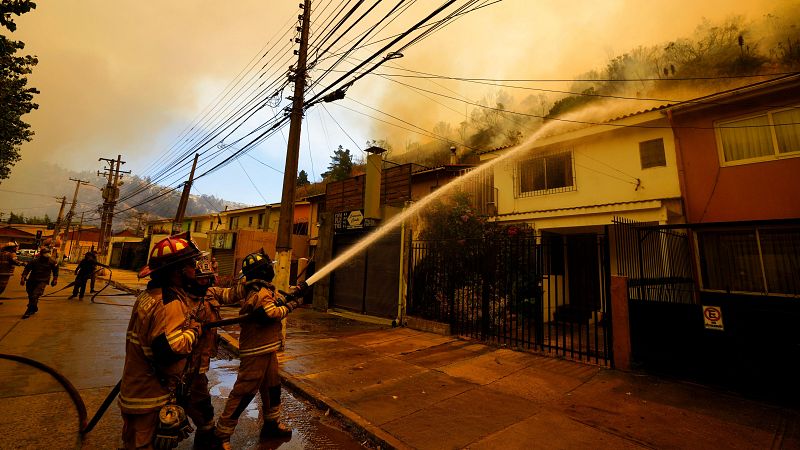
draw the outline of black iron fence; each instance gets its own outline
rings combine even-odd
[[[448,324],[454,334],[494,343],[550,353],[569,358],[608,366],[610,360],[609,267],[606,235],[542,235],[519,231],[511,236],[507,234],[475,240],[413,241],[410,265],[409,314]]]
[[[616,251],[615,263],[617,275],[628,277],[629,299],[676,303],[693,304],[695,288],[692,265],[691,250],[688,230],[683,228],[660,228],[656,225],[637,222],[623,218],[615,218],[611,233]]]

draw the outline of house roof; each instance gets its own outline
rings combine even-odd
[[[476,164],[450,164],[429,168],[425,168],[411,173],[412,177],[422,175],[438,172],[459,171],[472,168],[476,166]]]
[[[672,101],[653,99],[650,107],[614,116],[610,118],[592,122],[592,121],[581,122],[580,120],[574,120],[575,126],[565,131],[556,131],[540,136],[539,140],[552,137],[565,135],[596,126],[609,125],[655,112],[670,110],[677,112],[681,112],[713,106],[747,98],[754,95],[760,95],[771,90],[779,90],[794,86],[800,82],[800,74],[791,74],[718,92],[711,94],[681,101]],[[492,153],[510,148],[511,146],[503,146],[476,152],[478,155]],[[562,118],[561,120],[570,120]]]
[[[0,229],[0,236],[7,237],[31,238],[35,236],[34,234],[26,232],[10,226],[6,226],[1,228]]]
[[[800,82],[800,74],[796,73],[767,80],[719,92],[704,96],[670,105],[670,109],[676,112],[682,112],[704,108],[732,102],[732,101],[743,100],[755,95],[760,95],[773,90],[780,90],[789,87],[793,87]]]
[[[100,237],[100,229],[95,227],[93,228],[83,229],[79,231],[77,230],[70,231],[68,235],[67,240],[73,240],[78,239],[82,242],[97,242]]]
[[[139,237],[135,232],[129,229],[125,229],[121,231],[113,234],[113,236],[118,237]]]

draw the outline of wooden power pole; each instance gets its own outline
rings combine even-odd
[[[299,39],[298,63],[294,75],[294,89],[293,100],[285,166],[283,187],[276,247],[276,258],[277,262],[276,275],[273,282],[278,289],[288,290],[291,266],[295,194],[301,133],[306,75],[306,69],[310,20],[310,0],[304,0],[301,21],[301,35]]]
[[[89,182],[84,180],[69,178],[70,181],[76,181],[76,186],[70,208],[64,221],[64,231],[65,229],[64,237],[61,241],[60,252],[59,250],[58,260],[59,264],[63,262],[66,245],[67,238],[74,213],[75,206],[76,206],[79,189],[81,185],[89,184]]]
[[[56,197],[61,203],[60,209],[57,217],[53,232],[52,239],[54,243],[58,238],[62,224],[63,216],[64,211],[66,202],[66,195],[61,197]]]
[[[187,206],[196,167],[200,154],[196,152],[188,180],[184,185],[183,191],[178,206],[172,229],[173,235],[182,231],[182,224]]]
[[[126,162],[121,160],[121,154],[115,159],[99,158],[99,161],[104,161],[109,164],[108,168],[104,170],[103,175],[107,176],[107,183],[102,192],[102,197],[104,201],[102,207],[100,232],[98,240],[98,255],[102,258],[106,253],[106,240],[110,239],[111,234],[114,210],[116,202],[119,197],[119,189],[121,174],[129,174],[131,171],[121,171],[120,168]],[[102,174],[98,171],[98,177]]]

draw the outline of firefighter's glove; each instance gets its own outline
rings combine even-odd
[[[274,286],[270,283],[264,280],[256,279],[245,282],[245,289],[248,291],[257,292],[264,288],[270,290],[274,289]]]
[[[297,286],[292,287],[290,292],[279,291],[279,293],[283,295],[285,300],[284,301],[287,305],[291,302],[297,303],[297,306],[302,305],[304,297],[309,288],[308,284],[304,282],[300,282]]]
[[[194,431],[190,424],[183,408],[177,405],[169,404],[161,408],[158,416],[159,420],[153,442],[153,448],[157,450],[167,450],[176,448],[181,441],[189,436]]]
[[[202,324],[193,320],[191,320],[187,326],[186,328],[189,329],[193,330],[196,334],[197,338],[199,338],[202,334]]]
[[[57,278],[53,278],[50,284],[53,287],[57,285],[58,280]]]

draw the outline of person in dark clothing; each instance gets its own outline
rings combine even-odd
[[[91,253],[87,253],[81,262],[80,262],[75,270],[75,279],[72,294],[68,299],[72,299],[78,296],[79,300],[82,300],[85,294],[87,282],[92,278],[95,272],[97,264],[97,260],[93,258]]]
[[[51,286],[56,286],[58,279],[58,266],[55,261],[51,258],[51,252],[49,248],[43,247],[40,251],[38,256],[27,264],[23,271],[20,284],[25,286],[29,300],[26,311],[21,318],[26,319],[38,311],[38,300],[44,292],[46,286],[49,282]],[[50,277],[52,273],[52,282]]]
[[[91,274],[90,279],[90,290],[91,294],[96,292],[95,287],[96,277],[97,273],[95,269]],[[92,249],[87,254],[95,263],[96,265],[98,262],[97,253],[96,251]]]
[[[24,266],[25,264],[17,260],[16,251],[17,253],[18,245],[14,240],[4,245],[0,253],[0,294],[2,294],[7,286],[9,280],[13,274],[16,266]]]

